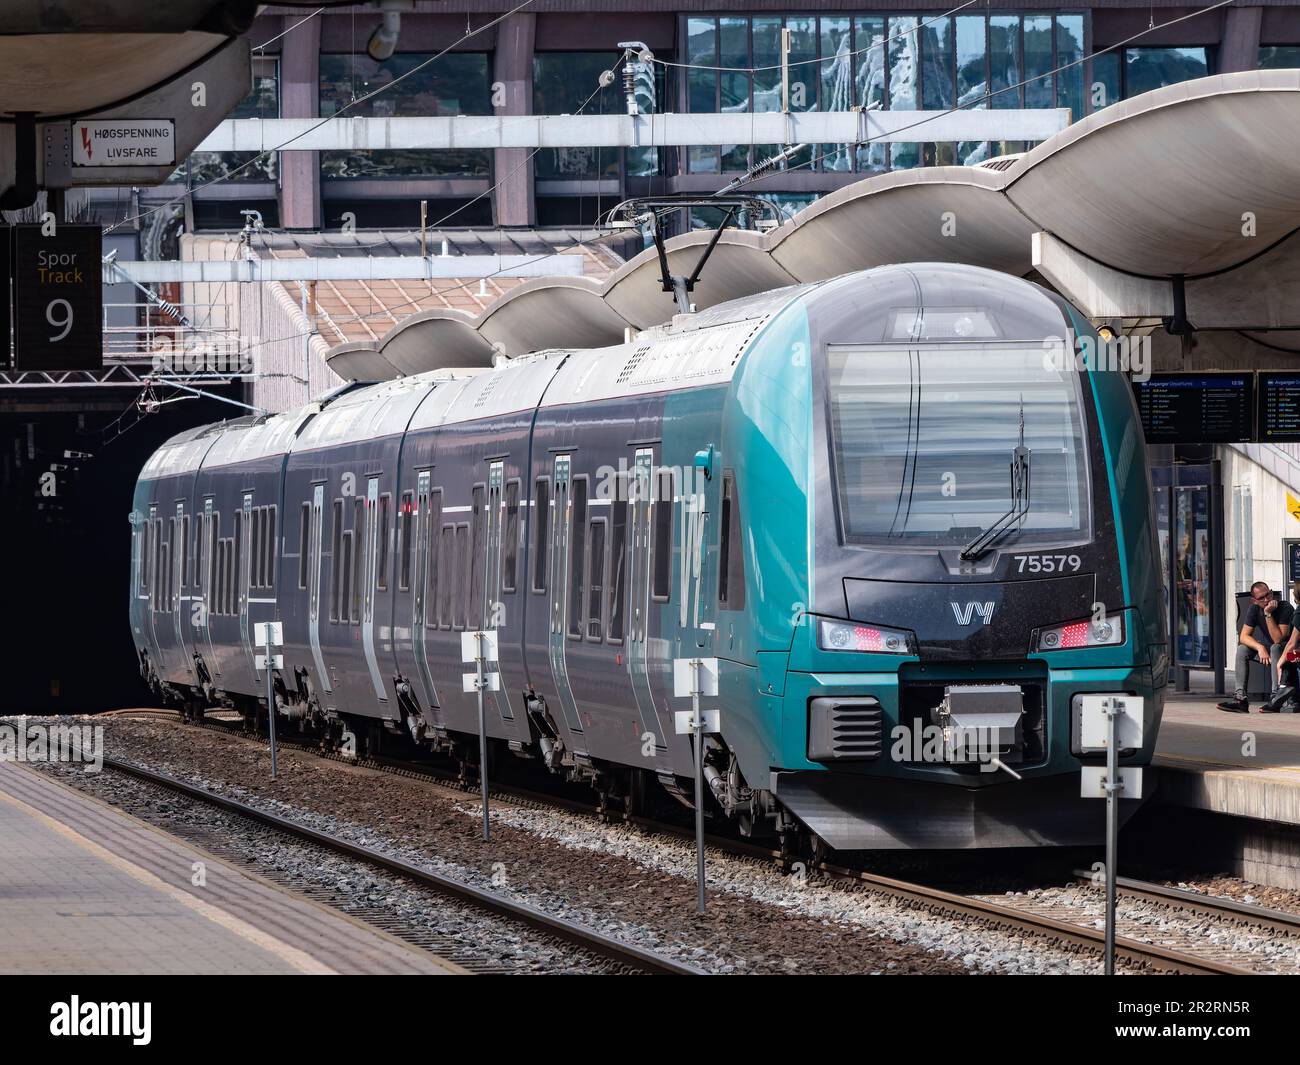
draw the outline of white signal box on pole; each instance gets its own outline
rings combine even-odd
[[[257,670],[264,670],[267,666],[267,654],[255,654],[255,665]],[[276,654],[272,656],[272,668],[277,669],[283,669],[284,662],[282,654]]]
[[[1107,704],[1113,704],[1118,711],[1114,723],[1117,746],[1120,751],[1140,749],[1144,739],[1144,699],[1140,696],[1117,694],[1084,694],[1078,696],[1079,748],[1086,754],[1103,754],[1108,750],[1110,725],[1107,713]]]
[[[482,690],[487,691],[500,691],[500,674],[496,672],[484,672]],[[478,677],[478,672],[462,673],[463,691],[469,693],[479,690]]]
[[[254,623],[255,634],[254,643],[263,647],[268,645],[283,646],[283,632],[282,621],[273,622],[258,622]],[[282,663],[276,662],[277,667]]]
[[[698,694],[705,697],[715,697],[719,694],[718,681],[718,660],[714,658],[676,658],[673,663],[674,695],[678,697],[689,697],[697,692],[694,686],[696,682],[694,664],[698,662],[699,670],[698,675],[699,689]]]
[[[1109,797],[1106,786],[1107,772],[1106,766],[1086,766],[1081,768],[1081,797],[1103,799]],[[1138,800],[1143,798],[1144,775],[1142,767],[1119,767],[1115,775],[1121,786],[1119,797],[1126,800]]]
[[[496,630],[470,631],[461,632],[462,662],[475,662],[479,654],[478,638],[481,634],[483,641],[483,658],[488,661],[499,661],[498,654],[498,636]]]

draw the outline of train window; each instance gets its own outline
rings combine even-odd
[[[366,521],[366,501],[357,497],[354,501],[354,535],[352,543],[350,580],[351,592],[350,600],[345,596],[345,602],[350,602],[350,619],[353,624],[359,624],[361,616],[361,595],[364,576],[363,555]]]
[[[341,606],[345,601],[341,596],[341,588],[343,577],[343,543],[342,539],[343,501],[337,498],[333,504],[332,532],[331,589],[329,618],[332,623],[342,621]]]
[[[453,587],[453,604],[455,612],[453,619],[453,628],[464,629],[466,625],[466,603],[470,586],[470,562],[468,555],[470,540],[470,528],[468,523],[462,523],[455,528],[455,547],[453,571],[451,575]]]
[[[153,607],[157,610],[157,588],[160,572],[161,534],[161,519],[155,519],[151,522],[152,532],[152,547],[151,560],[150,587],[153,593],[152,599]]]
[[[674,501],[674,487],[672,470],[662,469],[658,473],[657,490],[653,505],[654,524],[652,554],[653,576],[652,597],[657,601],[664,602],[670,600],[672,563],[672,544]]]
[[[440,623],[438,596],[439,588],[444,585],[439,583],[441,577],[439,566],[442,553],[440,539],[442,496],[441,488],[433,492],[427,509],[426,522],[427,531],[424,535],[424,548],[430,554],[426,562],[426,569],[429,585],[426,601],[425,615],[433,617],[435,625]]]
[[[588,480],[585,476],[574,478],[571,491],[571,521],[569,527],[569,578],[568,601],[569,608],[568,631],[569,638],[580,639],[583,633],[584,602],[582,592],[582,582],[585,574],[587,505]]]
[[[386,493],[379,497],[378,504],[379,508],[377,580],[378,590],[388,590],[388,573],[389,553],[390,507],[391,495]]]
[[[628,503],[626,496],[627,478],[620,478],[616,497],[611,506],[610,564],[608,587],[609,598],[607,620],[607,639],[611,642],[622,643],[624,634],[625,562],[626,554]]]
[[[486,561],[485,539],[487,510],[484,503],[485,485],[479,484],[472,489],[472,528],[471,553],[467,561],[467,571],[470,575],[467,611],[467,625],[475,629],[482,628]]]
[[[339,614],[339,620],[344,623],[348,623],[348,610],[351,599],[353,575],[352,552],[355,534],[354,530],[347,530],[342,533],[342,560],[339,567],[341,578]]]
[[[588,541],[587,608],[587,639],[594,641],[601,641],[603,635],[602,614],[606,569],[605,549],[606,541],[606,519],[597,517],[590,522]]]
[[[745,605],[744,552],[739,500],[734,471],[730,469],[723,469],[721,535],[719,557],[719,583],[718,598],[721,608],[729,610],[742,610]]]
[[[506,484],[505,501],[505,523],[503,543],[502,592],[516,592],[520,508],[519,503],[520,481],[512,480]]]
[[[264,525],[264,532],[267,542],[266,549],[264,553],[265,563],[265,573],[264,586],[270,588],[274,587],[275,579],[276,560],[278,555],[277,530],[278,518],[278,506],[273,504],[267,508],[267,516]]]
[[[180,538],[178,548],[181,554],[180,563],[180,584],[183,590],[189,580],[190,570],[190,516],[186,513],[180,520]]]
[[[549,493],[549,478],[537,478],[534,499],[534,519],[532,523],[534,532],[534,557],[532,587],[533,592],[541,594],[546,592],[546,562],[548,547],[550,518]]]
[[[168,563],[169,555],[169,545],[164,542],[160,548],[159,558],[160,564],[157,585],[157,601],[155,605],[155,611],[162,613],[167,612],[170,601],[170,596],[167,584]]]
[[[214,607],[214,612],[220,615],[228,614],[229,572],[229,551],[230,539],[222,539],[219,544],[218,581]]]
[[[208,608],[210,612],[219,612],[219,606],[218,555],[220,543],[220,512],[214,510],[208,520],[209,527],[208,574]]]
[[[249,519],[248,511],[237,511],[235,516],[234,533],[232,584],[231,614],[237,613],[237,601],[242,591],[243,569],[242,571],[243,553],[245,549],[245,528]]]
[[[410,586],[413,518],[414,512],[413,492],[407,491],[400,496],[400,510],[397,533],[399,563],[398,586],[401,591],[409,590]]]
[[[308,586],[308,568],[310,549],[311,502],[304,502],[301,506],[298,587],[305,590]]]
[[[261,536],[261,525],[265,519],[265,507],[252,507],[251,533],[248,539],[248,584],[251,588],[261,588],[261,576],[266,563],[264,552],[266,548],[265,542]]]
[[[194,542],[192,586],[196,589],[201,589],[202,576],[205,517],[201,514],[196,514],[194,525]]]
[[[442,530],[438,561],[438,586],[441,590],[441,597],[438,601],[438,625],[443,628],[450,628],[452,624],[452,605],[455,594],[454,586],[456,578],[456,568],[453,563],[455,530],[453,525],[446,525]]]

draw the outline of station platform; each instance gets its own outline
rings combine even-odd
[[[342,914],[287,891],[26,766],[0,761],[0,974],[461,974],[464,969]],[[195,863],[201,863],[205,883],[194,886]]]
[[[1300,714],[1261,714],[1255,701],[1249,714],[1231,714],[1216,708],[1223,695],[1196,689],[1187,693],[1171,693],[1167,698],[1154,761],[1160,772],[1156,804],[1244,818],[1238,831],[1234,871],[1245,878],[1275,886],[1300,889]]]

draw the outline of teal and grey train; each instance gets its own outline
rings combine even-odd
[[[741,831],[840,849],[1005,847],[1093,842],[1102,832],[1101,806],[1080,799],[1080,769],[1105,757],[1080,745],[1082,696],[1121,693],[1143,700],[1144,740],[1122,763],[1149,763],[1168,673],[1165,619],[1143,436],[1127,380],[1075,357],[1097,335],[1077,312],[1039,285],[990,271],[947,263],[880,268],[716,305],[602,349],[542,351],[486,369],[438,372],[344,388],[297,411],[206,426],[171,439],[147,461],[134,492],[131,626],[144,677],[190,713],[218,705],[264,715],[267,688],[254,640],[257,622],[282,622],[282,665],[273,669],[275,714],[300,728],[372,744],[390,736],[477,760],[477,694],[464,688],[463,633],[492,632],[485,722],[493,761],[527,758],[596,787],[615,810],[671,796],[692,802],[692,738],[677,731],[696,667],[719,730],[705,741],[708,815],[736,820]]]

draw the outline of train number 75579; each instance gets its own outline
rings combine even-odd
[[[1080,555],[1075,554],[1063,554],[1059,555],[1025,555],[1015,556],[1014,561],[1018,562],[1018,573],[1054,573],[1075,572],[1079,570],[1081,565]]]

